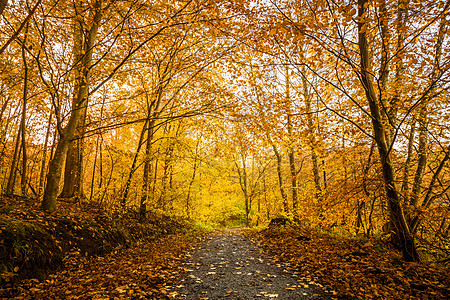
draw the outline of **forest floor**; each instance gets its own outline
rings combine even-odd
[[[146,222],[138,222],[138,213],[127,212],[120,215],[108,214],[102,210],[71,203],[59,202],[57,212],[47,216],[39,210],[39,203],[32,199],[0,197],[0,299],[167,299],[167,287],[178,276],[184,256],[206,232],[183,220],[149,213]]]
[[[355,238],[351,239],[325,233],[315,229],[291,225],[269,227],[260,231],[248,231],[247,235],[261,247],[262,247],[267,255],[275,258],[275,262],[288,264],[292,270],[307,282],[312,281],[327,288],[324,290],[334,298],[344,299],[450,299],[450,280],[448,264],[423,261],[419,263],[406,262],[401,258],[401,254],[390,245],[387,241],[378,239]]]
[[[130,213],[123,216],[110,216],[90,208],[61,204],[57,213],[47,216],[40,212],[38,204],[26,199],[12,199],[0,197],[0,299],[226,299],[416,299],[450,299],[450,283],[448,266],[426,262],[418,263],[405,263],[398,253],[385,242],[379,240],[351,239],[333,236],[316,230],[290,225],[273,226],[259,231],[238,228],[217,230],[209,234],[181,220],[151,214],[145,223],[137,223],[137,216]]]

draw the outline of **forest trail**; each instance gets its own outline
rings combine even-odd
[[[185,262],[185,274],[180,284],[172,288],[170,295],[176,299],[263,299],[267,298],[290,299],[324,299],[323,293],[315,282],[304,283],[305,278],[293,271],[287,264],[275,262],[264,256],[258,246],[244,235],[241,227],[223,230],[206,238],[200,246],[191,253],[189,261]]]

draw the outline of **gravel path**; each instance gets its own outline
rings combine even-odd
[[[314,282],[304,283],[304,278],[291,272],[287,266],[279,263],[272,262],[261,254],[260,248],[243,235],[239,227],[222,231],[205,239],[201,246],[192,252],[190,261],[185,263],[185,273],[180,285],[172,287],[170,294],[174,299],[264,299],[268,298],[289,299],[324,299],[323,294]]]

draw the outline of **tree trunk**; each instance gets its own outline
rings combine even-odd
[[[282,169],[282,158],[276,146],[272,142],[272,147],[276,157],[277,161],[277,172],[279,185],[280,191],[282,197],[283,205],[283,209],[286,214],[289,213],[289,209],[287,195],[284,188],[283,184]]]
[[[241,189],[244,195],[245,211],[245,223],[246,227],[249,227],[250,223],[250,208],[249,201],[248,184],[248,180],[246,166],[246,159],[245,154],[241,153],[242,166],[242,170],[237,161],[238,160],[235,160],[235,164],[239,177],[239,181]]]
[[[293,144],[294,144],[293,138],[291,114],[290,92],[289,71],[288,65],[286,65],[286,104],[287,124],[287,128],[289,140],[288,155],[291,177],[292,204],[294,216],[296,218],[298,218],[298,206],[297,185],[297,173],[295,163],[295,156]]]
[[[186,208],[185,206],[186,212],[186,214],[189,218],[190,214],[190,196],[193,184],[194,184],[196,174],[198,166],[198,162],[199,148],[200,141],[202,137],[202,134],[200,134],[197,139],[197,143],[196,144],[194,160],[193,171],[188,187],[188,191],[186,199]]]
[[[83,164],[83,141],[85,130],[85,124],[88,102],[86,97],[84,105],[80,107],[80,117],[73,137],[69,144],[64,172],[64,181],[63,188],[59,197],[62,198],[85,198],[82,182]],[[79,93],[83,93],[82,89],[88,90],[88,84],[83,84],[82,80],[84,69],[91,66],[83,66],[83,60],[86,51],[92,49],[95,38],[89,43],[89,39],[84,43],[83,38],[85,29],[82,21],[75,19],[73,21],[73,33],[74,47],[73,45],[75,81],[77,83],[74,88],[73,99],[73,105],[75,106],[79,97]],[[82,15],[83,6],[82,2],[75,5],[75,15]],[[99,29],[92,27],[87,34],[90,35],[92,30],[96,31]],[[91,11],[95,18],[97,11]],[[100,16],[98,12],[98,23],[100,20]]]
[[[390,104],[388,112],[388,116],[391,124],[395,127],[397,126],[397,116],[399,104],[401,100],[403,92],[404,72],[405,71],[404,64],[404,44],[406,27],[406,23],[408,12],[408,8],[409,0],[399,0],[397,10],[397,26],[396,24],[397,37],[396,54],[394,58],[395,64],[395,78],[393,84],[394,88],[394,94],[390,100]],[[390,132],[393,136],[394,131]],[[393,137],[391,135],[391,140]]]
[[[296,218],[298,217],[298,205],[297,184],[297,173],[295,165],[295,155],[293,149],[290,149],[289,156],[289,162],[291,174],[291,184],[292,196],[293,208],[293,212]]]
[[[366,32],[362,30],[365,21],[363,16],[366,11],[367,0],[358,0],[358,15],[360,19],[358,23],[358,43],[361,59],[361,82],[365,92],[367,100],[369,104],[372,121],[373,130],[379,153],[383,173],[383,177],[390,213],[390,218],[394,226],[390,235],[395,235],[400,241],[400,246],[402,250],[404,259],[408,261],[418,261],[419,257],[414,240],[414,238],[407,223],[395,184],[395,176],[393,164],[390,156],[390,145],[386,142],[387,132],[383,125],[383,118],[379,108],[379,104],[374,87],[370,70],[370,59],[369,48],[366,37]]]
[[[65,165],[64,174],[64,185],[59,198],[72,198],[76,199],[81,198],[87,198],[84,194],[82,176],[83,178],[83,159],[84,139],[86,112],[86,103],[85,107],[81,109],[81,116],[76,130],[74,136],[69,145],[68,150],[67,157]]]
[[[168,144],[165,146],[167,147],[165,151],[164,158],[163,176],[161,180],[161,186],[162,186],[159,203],[167,203],[166,198],[166,193],[170,188],[170,177],[173,171],[172,158],[173,160],[174,143],[173,138],[177,138],[181,124],[180,123],[178,127],[174,137],[170,136],[171,128],[173,126],[166,124],[166,128],[165,132]],[[169,186],[167,185],[169,180]]]
[[[27,196],[27,159],[26,136],[26,114],[28,86],[28,67],[26,58],[25,45],[27,39],[28,31],[28,24],[27,22],[22,45],[22,57],[24,68],[24,78],[22,106],[21,122],[20,127],[21,125],[21,137],[22,165],[21,184],[22,196]]]
[[[141,195],[140,208],[140,218],[143,219],[146,215],[147,205],[149,197],[150,187],[150,177],[152,174],[153,164],[153,160],[151,157],[151,150],[153,139],[155,132],[154,128],[156,120],[160,113],[160,107],[164,90],[161,81],[160,81],[158,86],[156,98],[150,102],[147,96],[147,119],[146,121],[148,125],[147,132],[147,136],[146,151],[144,161],[143,188],[143,194]],[[154,198],[156,185],[157,167],[157,162],[154,168],[154,181],[153,183],[152,194]]]
[[[9,0],[0,0],[0,15],[2,14],[7,5],[8,1]]]
[[[427,137],[428,133],[427,122],[427,110],[425,102],[421,108],[418,121],[419,125],[419,135],[418,156],[418,160],[417,167],[414,178],[414,182],[410,201],[410,205],[417,206],[419,201],[421,190],[421,186],[423,177],[427,163]]]
[[[21,127],[20,125],[17,133],[15,146],[12,160],[7,184],[6,189],[6,194],[9,195],[13,195],[14,193],[15,180],[16,176],[17,163],[19,155],[19,149],[21,137]]]
[[[312,157],[313,171],[313,176],[315,185],[316,193],[316,198],[320,201],[322,198],[322,191],[320,174],[319,165],[319,158],[317,153],[318,149],[316,134],[313,117],[312,116],[311,101],[311,97],[308,90],[308,84],[306,76],[306,70],[305,66],[302,66],[301,76],[302,80],[303,94],[305,102],[306,110],[306,115],[309,132],[309,138]]]
[[[415,128],[415,123],[416,125],[415,119],[411,125],[410,133],[409,134],[408,141],[407,156],[404,164],[403,177],[402,189],[401,189],[404,195],[404,199],[406,199],[405,203],[408,203],[409,197],[409,176],[413,151],[414,142]]]
[[[145,134],[147,133],[147,128],[149,120],[148,118],[147,118],[142,129],[139,140],[135,155],[134,155],[131,167],[125,184],[125,187],[123,195],[121,201],[122,208],[125,208],[128,197],[129,191],[130,190],[132,177],[136,169],[137,160],[142,146],[144,143]]]
[[[45,139],[43,146],[43,152],[41,162],[41,168],[40,172],[39,181],[38,195],[40,196],[42,195],[42,191],[45,184],[46,163],[47,157],[48,143],[50,135],[52,119],[53,114],[51,112],[49,116],[48,122]]]
[[[149,179],[152,172],[152,168],[151,161],[152,163],[151,154],[153,135],[153,124],[149,124],[147,130],[147,137],[145,153],[144,162],[143,178],[142,189],[142,193],[140,202],[140,206],[139,213],[141,222],[146,219],[147,210],[147,206],[149,194]]]
[[[101,15],[101,7],[102,1],[100,0],[95,2],[93,9],[94,11],[94,15],[92,25],[88,35],[85,47],[85,54],[81,63],[82,67],[81,78],[78,78],[75,86],[79,86],[76,100],[73,102],[71,114],[66,127],[60,130],[60,138],[56,147],[55,154],[49,164],[49,169],[47,177],[47,182],[42,203],[42,207],[44,211],[51,213],[56,210],[56,204],[62,172],[69,145],[75,133],[78,123],[82,116],[83,109],[86,105],[87,96],[90,72],[92,61],[93,48],[99,26]]]

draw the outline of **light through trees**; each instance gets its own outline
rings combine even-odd
[[[388,235],[407,260],[419,260],[421,252],[432,246],[448,256],[449,212],[449,80],[449,2],[400,0],[320,1],[144,1],[75,0],[53,1],[0,1],[0,182],[2,193],[40,198],[45,212],[57,211],[58,201],[74,201],[81,205],[96,204],[112,210],[138,209],[143,220],[148,210],[157,210],[219,225],[240,224],[252,226],[280,216],[290,218],[303,226],[315,226],[343,234]]]

